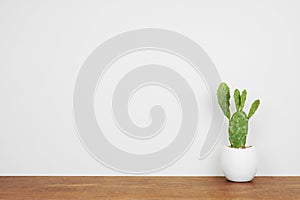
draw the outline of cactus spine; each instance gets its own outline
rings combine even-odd
[[[252,104],[248,115],[243,111],[247,95],[247,91],[243,89],[242,94],[237,88],[234,92],[234,99],[236,111],[231,117],[230,112],[230,89],[226,83],[221,83],[218,88],[217,92],[218,102],[225,116],[228,118],[229,122],[228,130],[231,147],[236,148],[245,148],[248,131],[248,122],[250,118],[251,118],[258,108],[261,100],[255,100]]]

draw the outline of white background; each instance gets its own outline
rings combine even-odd
[[[123,175],[100,164],[90,156],[81,144],[74,127],[72,108],[72,98],[75,81],[81,66],[89,54],[100,44],[116,34],[140,28],[160,28],[172,30],[187,36],[199,44],[208,54],[215,64],[223,80],[229,83],[232,88],[248,88],[248,105],[258,96],[261,100],[261,106],[250,122],[249,143],[257,147],[260,163],[257,175],[300,175],[299,143],[300,103],[300,5],[299,1],[231,1],[189,1],[159,0],[143,1],[139,0],[131,1],[112,0],[106,1],[32,1],[18,1],[0,0],[0,175]],[[184,156],[171,166],[152,175],[222,175],[219,163],[219,152],[225,141],[221,139],[212,153],[204,160],[198,160],[202,138],[200,132],[194,143]],[[226,126],[222,135],[226,136]]]

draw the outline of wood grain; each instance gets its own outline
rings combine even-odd
[[[256,177],[252,182],[246,183],[234,183],[226,181],[224,177],[150,177],[138,176],[130,177],[126,176],[118,177],[29,177],[21,177],[0,177],[0,199],[109,199],[113,200],[118,199],[130,200],[155,199],[183,199],[187,200],[202,199],[218,200],[223,199],[231,199],[229,200],[241,199],[245,200],[250,199],[292,199],[300,199],[300,177]]]

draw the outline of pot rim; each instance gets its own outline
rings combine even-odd
[[[237,151],[242,151],[254,149],[256,148],[252,145],[247,146],[244,148],[235,148],[228,145],[224,145],[225,148],[230,150]]]

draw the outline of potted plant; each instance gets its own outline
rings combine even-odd
[[[230,107],[230,90],[227,84],[223,82],[219,86],[217,92],[217,96],[220,107],[229,122],[228,131],[229,136],[230,146],[224,146],[221,155],[221,164],[225,176],[228,180],[236,182],[246,182],[251,181],[254,177],[256,173],[258,161],[255,149],[253,146],[246,146],[246,141],[248,133],[248,124],[249,120],[257,110],[260,104],[260,100],[255,100],[252,104],[248,114],[243,111],[247,95],[247,91],[243,90],[241,94],[237,88],[234,92],[234,99],[236,110],[231,116]]]

